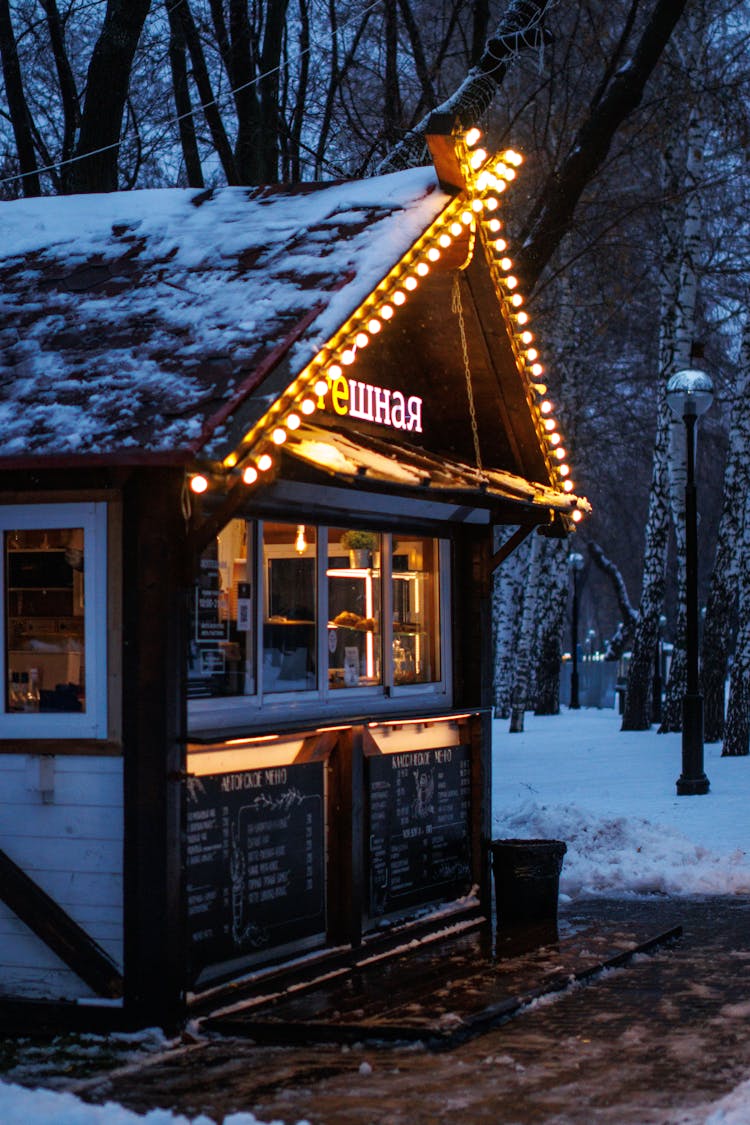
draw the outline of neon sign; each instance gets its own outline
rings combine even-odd
[[[329,396],[331,407],[336,414],[366,421],[398,430],[422,433],[422,398],[417,396],[406,396],[400,391],[381,387],[346,377],[342,374],[332,380],[328,392],[319,398],[318,407],[325,410]]]

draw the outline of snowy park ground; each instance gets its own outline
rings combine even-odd
[[[611,897],[750,894],[750,757],[721,759],[719,744],[705,747],[705,769],[711,784],[708,795],[677,798],[674,785],[681,771],[681,736],[651,732],[621,733],[616,712],[587,709],[544,718],[527,715],[525,733],[509,735],[506,722],[494,723],[493,837],[557,838],[568,845],[561,880],[561,901],[599,895]],[[27,1084],[35,1069],[44,1083],[44,1053],[9,1075],[0,1085],[0,1121],[5,1125],[188,1125],[213,1125],[206,1115],[190,1118],[160,1108],[141,1116],[112,1103],[102,1106],[88,1105],[69,1093],[48,1089],[26,1089],[12,1080],[19,1076]],[[683,1118],[697,1125],[750,1125],[750,1078],[696,1118]],[[124,1058],[168,1050],[168,1043],[152,1033],[119,1043]],[[79,1051],[94,1056],[113,1045],[93,1036],[80,1043]],[[245,1111],[225,1117],[223,1125],[258,1125],[254,1114]]]

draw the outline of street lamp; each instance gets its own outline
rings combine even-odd
[[[685,370],[677,373],[668,380],[666,391],[667,402],[674,415],[685,423],[687,451],[687,472],[685,488],[686,598],[686,688],[682,709],[682,772],[676,783],[677,795],[700,795],[709,792],[709,783],[703,767],[703,698],[699,690],[698,664],[697,515],[695,473],[695,443],[697,418],[709,409],[713,398],[713,383],[705,371]]]
[[[572,619],[572,661],[570,709],[580,709],[579,694],[578,651],[578,625],[579,611],[578,588],[578,576],[583,566],[584,559],[580,553],[571,553],[568,557],[568,565],[572,574],[573,588]]]

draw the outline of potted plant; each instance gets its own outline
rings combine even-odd
[[[370,556],[377,544],[377,537],[375,533],[359,530],[347,530],[342,535],[340,540],[341,546],[349,552],[350,566],[354,568],[367,568],[370,564]]]

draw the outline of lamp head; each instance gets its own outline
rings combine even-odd
[[[584,561],[583,556],[579,553],[573,552],[568,557],[568,564],[571,570],[578,571],[582,569]]]
[[[684,418],[691,415],[698,417],[705,413],[711,405],[713,398],[713,384],[711,378],[703,371],[691,369],[678,372],[671,376],[667,383],[666,392],[667,403],[674,414],[679,418]]]

